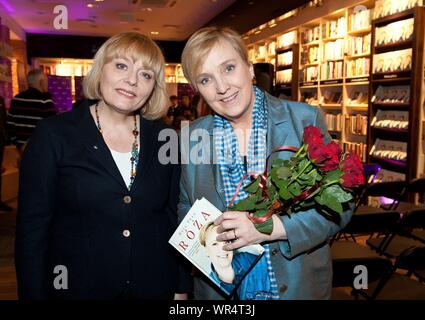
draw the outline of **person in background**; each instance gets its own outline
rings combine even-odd
[[[169,125],[172,125],[176,115],[175,116],[175,111],[178,106],[178,97],[174,95],[171,95],[169,99],[171,104],[168,108],[168,110],[166,116],[163,118],[165,123]]]
[[[84,81],[85,97],[98,101],[92,105],[89,101],[73,110],[41,121],[28,144],[21,163],[15,256],[19,298],[27,299],[187,299],[189,274],[180,273],[178,261],[180,255],[167,243],[177,226],[177,209],[180,168],[178,164],[163,164],[158,157],[159,150],[165,142],[158,141],[159,132],[167,127],[160,119],[168,109],[164,71],[165,63],[160,48],[149,38],[135,31],[113,36],[104,43],[95,55],[92,68]],[[58,273],[64,272],[66,267],[66,288],[59,284]]]
[[[22,154],[26,144],[31,136],[40,120],[47,118],[56,114],[54,103],[48,91],[48,79],[41,69],[34,69],[29,72],[27,77],[29,88],[17,95],[12,99],[7,121],[9,138],[11,142],[17,146],[19,152]]]
[[[350,221],[353,206],[347,206],[342,214],[340,224],[329,221],[313,208],[289,215],[272,214],[273,229],[270,235],[258,231],[246,212],[227,211],[235,196],[235,203],[247,197],[247,193],[242,189],[236,194],[239,183],[248,172],[264,172],[265,160],[275,147],[287,145],[301,147],[304,128],[310,124],[320,128],[326,143],[331,141],[323,115],[319,109],[303,103],[281,100],[253,85],[254,69],[248,58],[247,49],[240,35],[226,27],[207,27],[197,31],[188,40],[182,54],[182,64],[185,77],[217,114],[198,119],[191,124],[188,136],[200,129],[206,130],[213,139],[200,150],[197,139],[191,139],[185,151],[189,156],[194,151],[209,156],[207,164],[197,165],[192,162],[182,165],[180,188],[179,220],[182,220],[196,200],[204,197],[224,213],[213,222],[217,225],[217,241],[232,241],[222,248],[229,251],[253,244],[262,244],[265,249],[260,266],[251,272],[269,275],[267,286],[258,286],[253,295],[253,299],[330,299],[332,286],[332,259],[328,240]],[[194,277],[194,299],[223,299],[221,292],[200,275]],[[294,154],[287,151],[274,154],[273,158],[287,159]],[[251,179],[245,179],[244,185],[250,183]]]
[[[2,165],[4,153],[4,149],[7,142],[8,142],[8,138],[6,128],[6,110],[4,98],[0,96],[0,211],[4,211],[9,212],[13,210],[13,208],[12,208],[5,203],[1,201],[1,195],[2,177],[3,169]]]

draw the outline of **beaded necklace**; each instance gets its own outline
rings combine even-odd
[[[137,119],[136,114],[133,115],[134,119],[134,128],[132,132],[134,139],[132,146],[131,152],[130,163],[131,161],[130,182],[128,189],[130,190],[133,184],[134,180],[136,176],[136,169],[139,158],[138,138],[139,132],[137,126]],[[103,135],[102,128],[100,124],[98,112],[98,102],[95,106],[95,112],[97,127],[100,133]]]

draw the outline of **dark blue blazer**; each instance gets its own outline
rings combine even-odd
[[[29,299],[61,298],[78,299],[112,299],[125,292],[127,297],[146,299],[170,299],[175,292],[183,292],[187,289],[184,278],[179,276],[177,252],[167,243],[177,225],[177,206],[179,190],[178,185],[180,170],[178,165],[161,165],[158,159],[158,150],[165,142],[158,142],[159,131],[167,127],[160,122],[147,120],[141,117],[140,134],[140,159],[133,188],[129,191],[89,111],[87,103],[70,112],[58,115],[40,122],[26,149],[21,165],[16,244],[16,268],[20,298]],[[67,289],[55,290],[54,281],[59,274],[54,274],[54,268],[59,265],[66,266],[68,275]]]

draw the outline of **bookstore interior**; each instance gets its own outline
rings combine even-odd
[[[378,164],[381,168],[374,182],[399,181],[410,181],[424,176],[425,166],[424,156],[425,148],[425,80],[424,61],[425,11],[423,0],[316,0],[273,19],[246,32],[242,36],[247,46],[250,60],[255,66],[263,67],[273,78],[271,93],[280,98],[303,102],[322,109],[332,138],[344,149],[358,154],[362,162]],[[93,60],[79,57],[70,58],[52,57],[31,57],[31,65],[27,65],[27,54],[24,41],[11,40],[8,26],[0,22],[0,96],[4,97],[7,109],[13,96],[25,87],[25,76],[29,67],[42,68],[49,77],[49,88],[59,111],[70,110],[74,102],[82,97],[82,79],[90,69]],[[3,173],[2,200],[6,201],[17,198],[18,186],[17,156],[7,152],[3,161]],[[178,95],[188,88],[180,63],[166,62],[166,80],[169,94]]]

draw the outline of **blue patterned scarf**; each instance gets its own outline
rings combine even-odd
[[[230,122],[225,118],[219,115],[215,115],[214,120],[214,144],[217,156],[218,165],[223,179],[225,197],[227,206],[228,206],[236,191],[238,185],[245,174],[254,172],[259,173],[263,172],[267,155],[267,122],[268,112],[265,102],[265,95],[261,90],[254,86],[255,98],[252,115],[252,126],[247,154],[247,171],[245,168],[243,158],[239,152],[238,142],[237,137]],[[253,280],[258,284],[257,295],[254,295],[253,299],[262,300],[279,299],[276,280],[271,263],[269,245],[263,245],[265,249],[265,254],[246,277],[243,282]],[[249,195],[241,189],[235,199],[235,203],[245,198]],[[246,186],[251,182],[250,178],[245,178],[243,185]],[[261,281],[257,275],[265,275]]]

